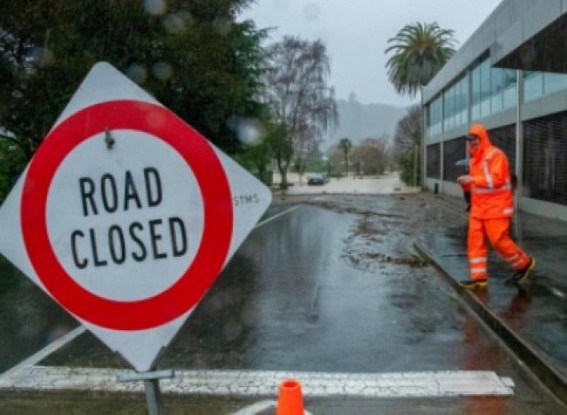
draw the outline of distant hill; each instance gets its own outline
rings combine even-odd
[[[407,108],[384,104],[362,104],[352,97],[348,100],[337,100],[337,108],[339,116],[339,127],[334,131],[328,132],[323,137],[325,141],[322,146],[336,144],[342,137],[348,137],[354,142],[370,137],[374,138],[381,137],[386,133],[391,139],[395,132],[397,122],[406,114]]]

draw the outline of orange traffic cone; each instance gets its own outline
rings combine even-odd
[[[296,380],[291,379],[285,380],[280,384],[276,415],[304,415],[303,399],[300,382]]]

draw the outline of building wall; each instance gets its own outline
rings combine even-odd
[[[527,28],[526,17],[535,8],[549,10],[541,15],[550,17],[550,25],[556,14],[566,12],[556,4],[564,0],[505,0],[494,11],[424,90],[423,96],[425,120],[425,143],[424,147],[425,185],[428,189],[455,195],[460,193],[455,181],[459,174],[458,160],[466,158],[466,147],[464,138],[470,125],[475,122],[482,122],[489,131],[493,143],[503,149],[509,158],[512,170],[517,174],[519,180],[518,199],[520,210],[536,213],[567,220],[567,74],[536,72],[493,66],[495,46],[502,36],[509,36],[509,27],[520,24]],[[537,22],[538,27],[545,27],[541,20]],[[515,39],[508,39],[509,44],[513,44]]]
[[[463,45],[457,52],[451,60],[424,89],[424,101],[428,102],[439,93],[446,86],[448,81],[456,79],[462,71],[469,67],[476,59],[491,48],[495,44],[499,37],[503,35],[513,26],[518,24],[523,25],[523,18],[530,9],[534,7],[539,0],[503,0],[491,14],[487,18],[483,23]],[[547,0],[545,1],[551,3],[557,0]]]

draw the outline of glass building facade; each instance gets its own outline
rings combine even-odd
[[[436,136],[459,126],[468,125],[472,122],[479,121],[486,117],[517,107],[518,97],[517,70],[495,68],[490,66],[489,58],[485,58],[476,64],[463,76],[445,90],[435,99],[425,106],[426,122],[426,137],[428,141],[435,140]],[[525,101],[558,91],[563,90],[567,91],[567,75],[532,72],[524,75],[523,80],[525,95]],[[470,121],[468,112],[470,106]]]
[[[466,157],[465,132],[452,137],[451,131],[458,127],[468,128],[470,124],[509,110],[517,110],[518,100],[518,71],[490,67],[488,59],[484,59],[473,67],[467,74],[448,87],[442,94],[425,106],[426,128],[426,178],[435,180],[454,181],[462,171],[455,164]],[[524,181],[526,188],[524,196],[567,205],[567,122],[567,109],[563,112],[525,121],[522,128],[526,139],[524,143]],[[559,92],[567,92],[567,74],[560,74],[536,72],[520,72],[520,79],[523,98],[520,106]],[[512,170],[516,169],[516,124],[496,126],[488,130],[493,143],[504,150],[508,157]]]

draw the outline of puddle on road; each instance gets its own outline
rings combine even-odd
[[[418,195],[350,196],[336,196],[320,197],[314,200],[306,200],[305,203],[340,213],[354,214],[358,216],[357,224],[345,242],[344,259],[355,268],[372,273],[379,271],[381,275],[387,275],[399,266],[407,266],[413,268],[421,268],[429,265],[428,261],[417,255],[413,248],[413,240],[420,235],[427,229],[440,225],[446,226],[449,218],[436,215],[437,207],[428,202],[425,196]],[[453,219],[457,227],[462,221],[462,217],[457,216]]]

